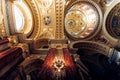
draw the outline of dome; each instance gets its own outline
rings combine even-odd
[[[95,32],[99,25],[99,16],[100,16],[98,11],[96,7],[92,4],[88,2],[80,2],[76,4],[71,7],[70,8],[67,12],[65,16],[65,29],[68,34],[69,35],[74,38],[81,39],[82,39],[86,38],[90,36]]]

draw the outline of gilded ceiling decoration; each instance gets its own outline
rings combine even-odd
[[[95,33],[99,26],[100,28],[101,26],[100,27],[101,23],[100,23],[102,18],[100,17],[102,16],[101,11],[98,7],[97,4],[96,4],[92,2],[83,1],[79,2],[78,0],[78,2],[76,1],[75,5],[74,3],[70,5],[74,5],[68,8],[67,9],[65,16],[65,29],[69,36],[70,36],[77,39],[83,39],[87,38],[93,34]]]
[[[28,36],[27,37],[27,38],[36,39],[38,37],[41,30],[41,21],[40,23],[41,18],[38,10],[38,6],[36,4],[34,0],[30,0],[29,2],[29,0],[25,0],[25,1],[29,7],[31,11],[33,20],[33,27],[32,25],[33,29],[30,35]]]
[[[49,25],[50,24],[52,20],[50,16],[46,16],[45,18],[44,16],[44,23],[45,25]]]
[[[41,7],[44,8],[48,8],[52,5],[53,1],[54,0],[38,0],[38,2],[39,2]]]
[[[60,39],[65,39],[64,30],[64,12],[65,4],[65,0],[56,0],[55,3],[56,11],[55,16],[56,14],[56,27],[55,38],[59,40]]]
[[[98,21],[98,14],[96,10],[95,12],[95,9],[91,6],[89,4],[83,3],[84,4],[79,4],[75,5],[70,9],[66,15],[65,22],[66,20],[65,24],[66,22],[66,28],[69,34],[70,34],[76,37],[77,38],[84,38],[91,34],[93,32],[97,25]]]

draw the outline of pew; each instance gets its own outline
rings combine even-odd
[[[9,75],[10,74],[17,68],[17,64],[18,66],[29,54],[29,50],[27,44],[19,43],[18,45],[17,41],[17,38],[14,36],[10,36],[12,37],[2,39],[1,41],[0,39],[0,80],[5,80]]]
[[[4,51],[10,48],[9,44],[9,40],[6,38],[7,39],[0,40],[0,52]]]
[[[9,75],[13,68],[15,68],[16,65],[24,60],[23,56],[22,55],[23,52],[21,48],[17,47],[12,47],[14,48],[11,48],[2,52],[0,52],[0,80],[2,80],[8,75]]]
[[[21,54],[22,56],[22,49],[20,48],[15,47],[17,48],[11,48],[7,50],[0,53],[0,69],[5,66],[16,58],[20,56]]]

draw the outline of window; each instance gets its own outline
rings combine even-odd
[[[24,17],[21,11],[17,6],[13,5],[13,12],[15,20],[15,27],[17,32],[22,32],[22,31],[24,27]]]

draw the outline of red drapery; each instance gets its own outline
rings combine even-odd
[[[50,49],[47,56],[46,57],[43,65],[42,68],[39,73],[39,80],[52,80],[53,73],[52,72],[52,68],[53,62],[55,58],[57,53],[57,49],[55,48],[51,48],[53,49]],[[63,58],[65,63],[65,67],[66,75],[69,76],[73,77],[76,72],[76,69],[73,61],[71,57],[68,49],[66,48],[61,49],[63,50],[63,53],[60,54],[63,54]]]

